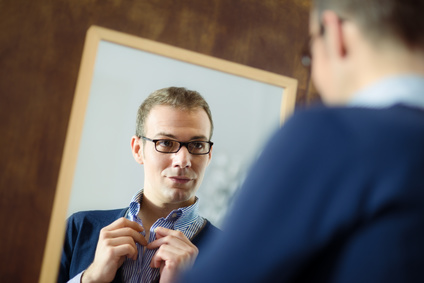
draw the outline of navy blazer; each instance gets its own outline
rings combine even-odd
[[[213,282],[298,282],[385,283],[424,282],[424,111],[416,108],[398,105],[388,108],[380,109],[358,108],[322,108],[299,111],[278,131],[266,146],[260,158],[254,163],[229,216],[222,228],[225,232],[215,238],[199,256],[192,271],[182,278],[181,282],[187,283],[198,282],[206,283]]]
[[[124,217],[128,208],[123,209],[89,211],[77,212],[68,218],[65,239],[61,260],[59,273],[58,282],[66,282],[87,268],[93,262],[100,231],[103,227],[107,226],[119,218]],[[220,230],[213,225],[207,220],[205,226],[191,240],[194,245],[201,249],[201,243],[206,237],[213,236],[213,234]],[[118,269],[117,275],[113,282],[119,282],[119,274],[122,269]]]

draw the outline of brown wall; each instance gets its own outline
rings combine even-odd
[[[211,0],[207,1],[193,0],[80,0],[76,1],[68,0],[0,0],[0,184],[0,222],[1,226],[0,243],[0,282],[36,282],[39,274],[62,153],[82,52],[86,30],[93,24],[135,35],[299,79],[298,105],[306,105],[312,98],[305,93],[307,82],[307,72],[300,64],[299,54],[307,35],[309,0]]]

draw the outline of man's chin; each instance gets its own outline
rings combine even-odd
[[[167,198],[169,203],[175,203],[173,204],[181,203],[185,203],[183,204],[190,203],[194,203],[195,193],[192,188],[177,187],[174,187],[170,188],[166,188],[165,191],[166,198]]]

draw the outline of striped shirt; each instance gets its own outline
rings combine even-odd
[[[179,230],[190,240],[204,225],[206,220],[198,214],[198,200],[196,196],[195,203],[188,207],[184,207],[174,210],[165,218],[158,219],[151,227],[148,242],[149,243],[155,240],[156,236],[154,230],[157,227],[163,227],[174,230]],[[122,268],[122,278],[123,282],[152,282],[159,277],[159,269],[150,267],[151,260],[156,251],[157,250],[150,250],[142,246],[137,243],[138,250],[139,254],[137,260],[127,259],[124,262]],[[143,190],[140,190],[132,199],[126,217],[127,218],[138,223],[143,226],[142,222],[138,215],[143,197]],[[141,232],[145,237],[145,231]]]

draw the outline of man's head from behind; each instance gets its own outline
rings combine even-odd
[[[314,0],[310,27],[312,39],[313,67],[313,78],[317,88],[330,103],[344,103],[348,99],[348,95],[382,77],[401,73],[414,72],[417,66],[413,66],[415,61],[424,60],[424,37],[421,32],[424,28],[424,18],[421,14],[424,9],[424,1],[420,0]]]
[[[411,48],[424,49],[424,36],[421,34],[424,29],[424,18],[422,14],[424,10],[424,1],[420,0],[314,0],[314,10],[320,14],[326,10],[331,10],[337,13],[343,19],[355,21],[364,33],[377,44],[382,40],[386,40],[390,38],[394,40],[399,40]]]

